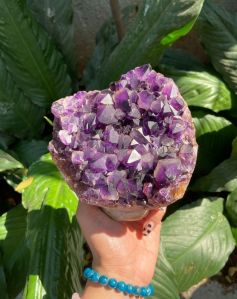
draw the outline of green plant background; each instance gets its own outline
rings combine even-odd
[[[237,14],[228,12],[223,7],[215,5],[211,0],[143,0],[137,14],[134,6],[127,7],[122,12],[126,34],[120,43],[117,38],[114,20],[110,18],[98,32],[94,52],[80,80],[76,77],[73,48],[72,1],[64,0],[37,1],[33,0],[0,0],[0,176],[10,185],[22,194],[22,203],[0,216],[0,287],[2,299],[13,298],[22,291],[24,299],[63,299],[70,298],[73,292],[82,290],[85,283],[82,278],[83,267],[89,262],[88,250],[75,217],[78,199],[65,182],[47,153],[47,144],[51,137],[52,126],[46,121],[51,119],[50,106],[53,101],[82,89],[104,88],[110,81],[118,79],[122,73],[138,65],[149,63],[157,70],[174,79],[192,112],[199,148],[197,166],[190,185],[183,199],[168,208],[167,216],[162,225],[160,254],[153,281],[156,299],[178,299],[180,293],[203,279],[220,272],[237,243],[237,62],[237,39],[236,26]],[[170,47],[177,40],[190,32],[194,27],[209,58],[204,64],[190,53]],[[46,16],[47,4],[54,8],[54,15],[51,19]],[[131,23],[127,21],[131,14],[136,16]]]

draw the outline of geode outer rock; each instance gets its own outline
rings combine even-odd
[[[195,138],[195,131],[190,112],[173,81],[151,69],[150,65],[143,65],[121,76],[120,80],[110,84],[109,88],[101,91],[80,91],[73,95],[59,100],[53,103],[52,110],[54,121],[53,139],[49,145],[49,149],[56,164],[71,187],[83,202],[105,208],[106,212],[118,220],[136,220],[142,218],[148,210],[165,206],[179,199],[183,196],[189,182],[195,166],[197,155],[197,144]]]

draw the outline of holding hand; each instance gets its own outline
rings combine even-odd
[[[165,212],[164,210],[153,210],[142,220],[134,222],[118,222],[112,219],[103,212],[100,208],[82,203],[80,203],[78,209],[77,218],[85,238],[92,252],[93,258],[93,262],[92,267],[97,271],[111,278],[115,278],[119,281],[124,281],[133,285],[141,286],[148,285],[151,281],[153,276],[158,254],[160,234],[161,222]],[[125,295],[117,293],[113,290],[106,289],[98,285],[88,282],[87,286],[83,295],[83,299],[106,298],[125,298]]]

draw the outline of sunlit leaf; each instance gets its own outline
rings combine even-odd
[[[193,204],[187,205],[177,211],[166,219],[163,224],[161,237],[166,257],[174,271],[179,291],[184,291],[204,278],[214,275],[220,271],[225,264],[230,254],[234,248],[234,242],[229,223],[223,214],[223,198],[213,199],[204,199]]]
[[[3,171],[15,169],[21,168],[25,167],[22,164],[7,153],[1,150],[0,151],[0,172],[4,172]]]
[[[173,78],[179,88],[181,94],[184,98],[189,106],[191,106],[207,108],[216,112],[227,110],[231,108],[232,101],[232,97],[231,92],[228,88],[225,83],[221,81],[218,77],[204,70],[200,71],[192,71],[180,70],[169,67],[164,65],[161,68],[162,72],[167,76]]]
[[[27,243],[30,250],[30,256],[28,273],[23,298],[41,298],[45,296],[48,298],[69,299],[73,292],[81,290],[80,282],[80,278],[82,274],[83,260],[83,251],[82,246],[84,242],[78,225],[75,216],[78,200],[75,194],[71,190],[62,177],[53,163],[49,155],[41,157],[41,160],[35,163],[30,167],[29,176],[33,176],[33,183],[23,192],[23,204],[28,209],[27,222]]]

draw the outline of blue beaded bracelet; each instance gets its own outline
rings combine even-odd
[[[147,286],[142,287],[134,286],[130,284],[126,284],[125,282],[121,281],[118,282],[115,278],[109,278],[105,275],[102,275],[91,268],[86,268],[83,273],[84,277],[89,280],[95,283],[98,283],[104,286],[107,286],[125,294],[133,295],[139,297],[145,297],[152,296],[154,293],[154,287],[150,284]]]

